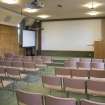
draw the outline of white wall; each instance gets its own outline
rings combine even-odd
[[[80,20],[64,21],[60,21],[48,22],[44,22],[43,21],[42,26],[44,29],[42,32],[42,50],[65,50],[69,51],[67,50],[76,51],[92,51],[94,50],[93,46],[88,46],[95,43],[93,42],[96,41],[100,41],[102,37],[101,26],[101,19],[96,19],[92,20]]]

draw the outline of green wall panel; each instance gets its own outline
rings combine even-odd
[[[94,57],[94,52],[92,51],[56,51],[46,50],[42,50],[41,53],[41,55],[56,56],[60,56],[69,57]]]

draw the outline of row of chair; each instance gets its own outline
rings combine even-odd
[[[64,61],[64,68],[78,69],[92,70],[99,70],[97,69],[101,70],[105,70],[105,63],[103,62],[76,62],[68,60],[69,61]]]
[[[52,56],[16,56],[16,55],[15,56],[13,55],[13,56],[4,56],[3,59],[6,59],[6,60],[14,60],[14,61],[36,61],[37,60],[37,61],[42,61],[43,63],[48,63],[49,64],[49,63],[51,64],[51,63],[53,63],[54,58]],[[79,58],[79,57],[68,57],[67,60],[70,60],[70,61],[75,61],[75,62],[104,62],[105,60],[104,59],[97,59],[97,58]],[[2,58],[2,57],[1,58]]]
[[[86,61],[91,62],[89,61],[96,62],[99,61],[97,62],[104,61],[104,59],[91,58],[87,58],[83,57],[85,58],[77,57],[70,57],[66,58],[69,60],[80,61],[84,61],[82,62]],[[4,56],[5,58],[16,57],[14,58],[19,57],[24,58],[22,57],[26,58],[28,57],[26,56],[19,56],[12,53],[5,53]],[[45,58],[49,58],[53,60],[54,58],[51,56],[37,56],[39,58],[44,59]],[[28,58],[33,58],[33,60],[36,56],[30,56],[32,57],[29,56]]]
[[[18,79],[24,78],[22,77],[26,74],[23,74],[19,69],[13,68],[1,68],[0,66],[0,77],[4,77],[2,78],[7,77],[9,77],[14,78],[14,77]]]
[[[73,92],[85,94],[86,96],[93,95],[101,96],[105,96],[105,81],[92,80],[76,79],[64,78],[52,76],[42,76],[42,81],[43,87],[44,87],[48,88],[52,90],[53,89],[67,92],[68,95],[69,92]]]
[[[73,57],[66,59],[70,61],[81,62],[105,62],[105,59],[93,58],[84,58],[86,57],[82,58],[76,57]]]
[[[105,70],[75,70],[69,69],[59,68],[55,68],[55,75],[59,77],[73,78],[81,79],[79,78],[86,79],[91,79],[104,80],[105,82]]]
[[[27,77],[27,74],[24,74],[19,70],[15,68],[9,68],[3,69],[5,68],[0,68],[0,83],[2,88],[3,86],[3,88],[12,83],[13,83],[13,80],[15,82],[16,81],[24,79]]]
[[[46,96],[39,93],[34,93],[23,91],[18,90],[17,92],[16,90],[17,101],[18,105],[24,105],[22,104],[29,105],[78,105],[79,104],[80,105],[105,105],[105,103],[102,103],[89,100],[83,99],[81,99],[79,103],[77,104],[77,100],[74,98],[64,98],[52,96]]]
[[[42,56],[33,56],[34,57],[30,56],[23,56],[25,57],[22,57],[18,58],[20,57],[10,58],[4,58],[2,59],[1,57],[0,61],[0,65],[13,66],[14,66],[19,63],[19,67],[20,65],[23,66],[24,66],[24,63],[28,62],[29,63],[30,62],[34,64],[34,65],[39,67],[43,67],[48,66],[45,64],[49,64],[53,63],[52,58],[49,56],[43,56],[43,57],[47,59],[42,59]],[[83,61],[84,60],[80,61],[76,60],[78,61],[74,60],[65,60],[64,63],[64,67],[67,68],[78,69],[76,68],[81,69],[88,69],[86,70],[95,69],[99,69],[102,70],[100,69],[104,70],[105,69],[105,65],[104,62],[98,62],[99,61],[103,59],[95,59],[97,62],[94,61],[94,62],[85,61],[86,59],[91,59],[89,58],[84,58],[85,60]],[[71,58],[74,59],[80,59],[78,58]],[[31,59],[34,58],[34,60]],[[17,60],[20,59],[22,60]]]
[[[16,82],[13,80],[17,80],[15,81],[23,79],[28,75],[26,74],[23,74],[24,70],[25,72],[26,73],[28,72],[26,71],[31,72],[36,72],[40,70],[40,68],[44,68],[48,66],[45,64],[37,64],[37,65],[33,63],[35,62],[28,62],[26,59],[26,62],[22,61],[15,61],[14,59],[10,58],[6,59],[8,58],[4,59],[0,59],[0,87],[6,87],[12,83]]]
[[[11,61],[5,60],[7,61],[0,60],[0,66],[4,66],[17,67],[25,67],[32,68],[39,67],[43,67],[43,68],[48,66],[45,64],[40,63],[36,62],[29,62],[25,61],[27,62],[21,61]]]
[[[0,60],[11,61],[18,61],[31,62],[38,62],[46,64],[48,64],[52,63],[52,57],[50,56],[8,56],[4,57],[1,57]]]
[[[21,62],[12,62],[13,65],[11,65],[11,62],[6,62],[8,61],[4,62],[6,63],[0,64],[0,71],[1,69],[2,68],[7,69],[8,68],[17,69],[21,71],[35,71],[35,72],[41,69],[42,68],[44,68],[48,66],[46,65],[41,65],[37,66],[32,62],[23,62],[25,63]]]
[[[8,60],[21,61],[27,61],[29,62],[32,61],[30,62],[35,61],[33,62],[37,61],[38,63],[38,61],[46,64],[50,64],[53,63],[54,58],[51,56],[6,56],[2,58],[1,56],[1,59]],[[104,62],[105,60],[104,59],[90,58],[79,58],[73,57],[75,58],[71,57],[73,58],[67,58],[67,61],[82,62]],[[66,61],[66,60],[65,59],[65,61]]]
[[[46,65],[52,63],[51,58],[50,56],[42,56],[44,57],[40,56],[17,56],[13,57],[15,56],[11,57],[0,58],[0,66],[4,66],[15,67],[26,68],[30,69],[28,68],[33,69],[38,67],[39,68],[45,68],[48,66]]]

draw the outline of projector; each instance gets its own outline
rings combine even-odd
[[[30,8],[35,9],[33,8],[38,9],[43,8],[45,5],[44,0],[33,0],[32,2],[28,4],[28,8]]]

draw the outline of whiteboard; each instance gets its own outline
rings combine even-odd
[[[44,30],[42,30],[42,45],[41,43],[42,50],[49,50],[66,51],[94,51],[94,47],[92,46],[94,43],[94,41],[100,41],[102,39],[101,24],[101,19],[92,19],[90,20],[78,20],[64,21],[60,21],[44,22],[43,21],[42,26]]]
[[[23,38],[22,38],[23,40],[22,43],[23,41],[22,46],[25,47],[34,47],[35,45],[35,31],[23,30]]]

